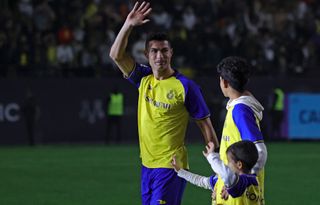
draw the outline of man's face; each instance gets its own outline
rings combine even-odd
[[[171,60],[173,52],[173,51],[168,41],[159,41],[153,40],[149,42],[149,44],[148,49],[145,54],[149,62],[149,63],[153,70],[159,71],[168,69],[169,67],[170,69]]]

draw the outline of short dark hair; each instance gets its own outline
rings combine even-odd
[[[157,32],[155,33],[149,33],[146,39],[145,46],[145,50],[148,50],[149,44],[149,42],[154,40],[159,41],[168,41],[171,48],[171,45],[170,40],[167,34],[162,32]]]
[[[223,59],[217,66],[217,71],[222,78],[228,82],[231,86],[231,87],[240,92],[242,92],[245,90],[245,86],[247,83],[252,73],[252,68],[250,64],[244,59],[240,57],[235,56],[231,56]]]
[[[249,173],[256,163],[258,159],[258,152],[256,147],[254,143],[250,141],[246,140],[244,140],[235,143],[229,146],[227,150],[227,153],[231,154],[232,159],[235,161],[241,161],[243,164],[243,172],[248,173]]]

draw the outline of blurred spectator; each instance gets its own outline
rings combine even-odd
[[[55,14],[53,10],[48,3],[48,0],[41,0],[40,4],[35,7],[33,15],[35,28],[39,31],[41,32],[50,31],[52,30],[53,23],[55,19]]]
[[[124,97],[123,93],[120,92],[116,86],[112,91],[107,98],[107,125],[105,142],[106,144],[112,142],[110,141],[114,141],[118,143],[121,141],[122,118],[124,113]]]
[[[74,34],[70,27],[66,26],[68,25],[63,25],[63,26],[59,28],[58,33],[58,40],[59,44],[67,44],[71,43],[71,42],[74,38]]]
[[[90,0],[86,8],[85,7],[85,11],[84,18],[85,20],[90,22],[94,17],[97,13],[98,12],[98,8],[100,1]]]
[[[171,17],[163,8],[161,4],[155,4],[158,5],[154,7],[154,10],[152,14],[151,13],[151,17],[155,24],[164,28],[164,29],[168,29],[171,28],[171,22],[172,18]]]
[[[30,72],[31,72],[29,65],[30,65],[31,57],[31,48],[30,48],[28,43],[27,38],[25,35],[21,35],[19,43],[20,45],[17,50],[17,54],[18,72],[19,72],[24,76],[32,76]]]
[[[57,52],[57,46],[56,39],[54,35],[54,34],[51,33],[47,35],[45,39],[46,51],[46,59],[48,71],[47,76],[54,76],[55,74],[55,70],[56,70],[58,65]]]
[[[142,63],[147,63],[147,60],[145,54],[145,45],[146,37],[147,36],[143,35],[138,39],[139,40],[135,42],[132,47],[132,52],[131,52],[133,56],[136,60],[137,62]]]
[[[40,109],[36,101],[35,95],[34,95],[30,89],[29,88],[26,92],[26,96],[22,106],[22,113],[24,118],[25,126],[26,126],[28,143],[30,146],[34,146],[35,144],[35,132],[38,120],[40,116]]]
[[[8,52],[9,48],[9,43],[8,39],[7,34],[4,30],[0,30],[0,64],[0,77],[5,77],[7,73],[7,70],[6,65],[10,64]]]
[[[183,25],[189,30],[193,30],[194,27],[197,22],[197,17],[196,17],[192,8],[193,7],[188,6],[184,12],[183,15]]]
[[[31,0],[20,0],[18,3],[18,9],[20,12],[20,13],[25,15],[29,17],[32,17],[33,13],[33,9],[34,11],[33,6]]]
[[[272,101],[271,108],[271,118],[272,124],[271,138],[274,139],[281,139],[282,135],[282,130],[281,130],[284,117],[284,112],[285,98],[285,94],[283,90],[279,87],[275,87],[273,91]]]
[[[73,30],[72,32],[71,28],[64,23],[59,29],[58,32],[58,40],[57,53],[58,71],[58,76],[66,76],[64,77],[70,76],[70,70],[72,67],[74,62],[75,56],[74,50],[71,43],[73,41],[74,37]]]

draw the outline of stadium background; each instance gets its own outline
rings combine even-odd
[[[99,0],[14,0],[1,0],[0,5],[0,152],[1,159],[0,168],[0,204],[90,204],[111,204],[139,204],[139,162],[137,144],[136,112],[137,92],[121,75],[108,56],[108,51],[134,1],[128,0],[107,1]],[[249,84],[251,90],[266,108],[262,127],[269,150],[266,185],[267,197],[271,204],[317,204],[310,192],[314,192],[319,181],[315,173],[319,173],[319,163],[320,113],[319,107],[320,99],[319,67],[320,45],[320,2],[313,0],[290,1],[258,0],[251,1],[221,0],[174,1],[166,0],[158,1],[153,0],[151,22],[134,30],[130,39],[129,49],[139,62],[146,61],[142,54],[146,32],[160,30],[168,32],[173,41],[174,53],[174,67],[200,84],[212,113],[212,119],[219,135],[223,119],[225,102],[219,88],[215,67],[220,58],[230,55],[239,55],[248,59],[255,68],[255,73]],[[106,127],[106,99],[116,84],[125,97],[125,111],[123,121],[123,143],[103,146]],[[275,138],[271,135],[270,101],[275,87],[281,87],[286,93],[285,119],[282,125],[282,135]],[[211,173],[201,156],[202,140],[195,124],[191,122],[188,130],[187,141],[190,147],[191,168],[203,174]],[[22,109],[27,93],[32,93],[35,97],[39,112],[35,129],[35,147],[27,147],[27,134]],[[208,204],[209,193],[189,186],[185,196],[185,204]],[[199,197],[199,203],[192,202],[195,197]]]

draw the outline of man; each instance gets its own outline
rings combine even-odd
[[[229,99],[226,108],[227,108],[227,112],[222,133],[220,152],[221,159],[227,166],[228,162],[226,151],[230,145],[239,141],[246,140],[253,142],[258,150],[258,159],[256,165],[252,168],[252,173],[258,176],[260,190],[261,194],[259,199],[261,204],[264,204],[264,200],[263,196],[264,190],[264,167],[267,157],[267,151],[260,128],[260,122],[262,119],[264,107],[257,101],[251,93],[245,89],[247,83],[251,74],[251,67],[244,58],[233,56],[224,59],[218,64],[217,69],[218,73],[220,76],[220,85],[223,95]],[[216,195],[216,204],[236,204],[233,198],[229,198],[226,202],[225,190],[223,180],[219,178],[215,187]]]
[[[38,105],[36,100],[36,96],[34,95],[30,89],[28,89],[26,93],[26,97],[23,103],[22,108],[22,114],[23,114],[26,127],[27,131],[28,143],[30,146],[34,146],[35,144],[35,133],[40,114],[40,109]]]
[[[142,204],[169,204],[180,205],[182,196],[186,183],[184,179],[178,177],[171,165],[171,157],[176,154],[177,161],[183,169],[188,169],[187,151],[184,142],[185,134],[188,122],[189,116],[194,119],[201,130],[206,142],[212,142],[218,147],[218,141],[213,127],[209,118],[210,114],[202,96],[200,89],[195,83],[179,73],[171,67],[171,59],[173,54],[173,50],[169,41],[166,35],[161,33],[152,35],[147,38],[145,46],[145,54],[151,67],[139,64],[126,52],[128,39],[132,29],[136,26],[142,25],[150,21],[146,17],[150,14],[151,10],[149,3],[144,2],[140,4],[136,3],[131,11],[128,15],[125,22],[117,36],[115,41],[110,51],[110,56],[118,66],[126,78],[135,85],[139,89],[138,112],[138,124],[140,151],[140,155],[142,159],[141,186]]]
[[[124,97],[123,93],[120,92],[117,87],[114,87],[113,91],[110,93],[107,99],[107,120],[106,128],[107,126],[106,132],[106,136],[105,143],[107,144],[114,139],[116,143],[120,142],[122,138],[122,132],[121,134],[122,126],[122,119],[124,112]]]
[[[272,128],[271,137],[274,139],[280,139],[282,136],[281,131],[282,123],[284,115],[285,95],[284,91],[281,88],[277,87],[273,90],[273,95],[271,111],[271,116]]]

